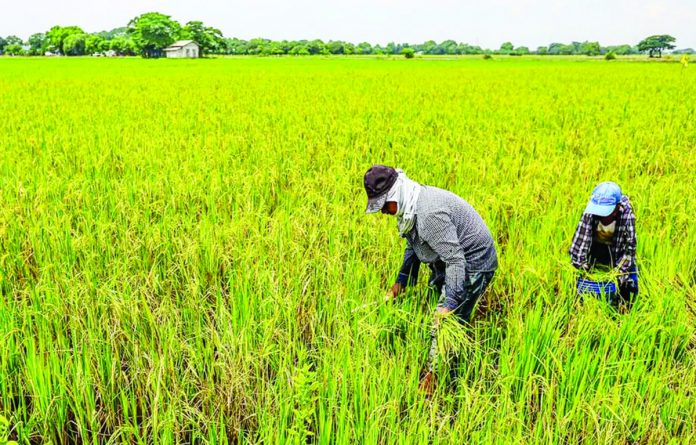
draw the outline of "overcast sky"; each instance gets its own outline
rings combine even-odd
[[[130,19],[142,13],[155,11],[165,13],[181,23],[196,19],[222,30],[225,37],[285,39],[338,39],[358,43],[362,41],[384,44],[390,41],[416,43],[431,39],[438,41],[449,39],[490,48],[498,48],[503,41],[511,41],[516,46],[526,45],[532,49],[553,42],[597,40],[603,45],[626,43],[635,44],[646,36],[654,34],[670,34],[677,37],[677,48],[696,47],[696,0],[431,0],[427,1],[399,0],[242,0],[31,0],[26,3],[14,0],[0,0],[0,36],[16,35],[26,39],[31,33],[44,32],[54,25],[78,25],[90,33],[126,25]]]

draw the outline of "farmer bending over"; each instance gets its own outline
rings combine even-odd
[[[387,294],[388,299],[396,297],[408,286],[416,283],[421,262],[427,263],[431,270],[430,286],[441,295],[437,308],[427,371],[421,383],[423,390],[430,392],[432,385],[437,339],[436,331],[438,318],[453,312],[461,323],[468,322],[476,302],[486,289],[492,278],[497,267],[497,257],[491,233],[480,216],[471,205],[454,193],[434,187],[421,185],[409,179],[403,171],[381,165],[375,165],[364,175],[364,185],[368,198],[367,213],[380,212],[396,216],[400,235],[407,240],[403,263],[396,282]]]
[[[603,182],[596,186],[576,230],[570,250],[571,261],[574,267],[582,271],[592,271],[597,264],[609,266],[618,273],[618,288],[617,299],[630,304],[638,291],[638,281],[636,263],[636,250],[635,217],[628,197],[622,194],[620,187],[612,182]],[[612,302],[617,306],[619,301]]]

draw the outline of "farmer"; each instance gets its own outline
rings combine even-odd
[[[475,304],[489,284],[497,267],[497,257],[491,233],[482,219],[472,206],[454,193],[434,187],[421,185],[409,179],[403,171],[381,165],[375,165],[364,175],[364,185],[368,198],[367,213],[382,213],[396,216],[399,233],[407,242],[403,262],[395,284],[387,293],[387,299],[393,299],[407,287],[416,283],[421,262],[428,264],[432,272],[429,284],[441,297],[437,307],[427,371],[421,383],[421,388],[430,393],[432,385],[437,343],[437,326],[439,318],[453,313],[461,323],[468,322]]]
[[[617,298],[611,302],[616,306],[621,302],[630,304],[638,291],[638,281],[636,263],[636,250],[635,217],[628,197],[622,194],[620,187],[614,182],[603,182],[595,187],[576,230],[570,250],[571,261],[574,267],[581,271],[592,271],[596,265],[604,265],[614,269],[618,274],[618,287]]]

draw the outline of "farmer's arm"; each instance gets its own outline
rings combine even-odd
[[[387,293],[386,300],[390,300],[399,295],[407,286],[411,286],[416,284],[421,263],[411,246],[407,245],[404,254],[404,259],[395,283]]]
[[[627,277],[631,268],[635,265],[636,247],[635,216],[629,207],[626,214],[622,216],[623,223],[625,227],[622,241],[622,256],[619,261],[617,268],[622,277]]]
[[[592,215],[584,213],[578,225],[569,251],[571,258],[571,262],[575,268],[582,270],[589,270],[588,256],[591,244],[592,236]]]
[[[417,282],[420,265],[421,263],[411,246],[407,244],[404,254],[404,260],[397,278],[396,283],[401,285],[403,287],[415,285]]]
[[[445,274],[445,300],[443,305],[438,308],[438,312],[448,312],[460,305],[465,294],[466,264],[465,254],[459,240],[456,228],[448,214],[443,211],[430,215],[423,225],[428,230],[423,230],[422,237],[446,265]]]

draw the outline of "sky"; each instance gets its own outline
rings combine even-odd
[[[696,47],[696,0],[431,0],[425,1],[403,0],[250,0],[246,1],[222,0],[31,0],[26,3],[13,0],[0,0],[0,36],[16,35],[24,39],[36,32],[44,32],[54,25],[76,25],[88,32],[107,30],[126,25],[133,17],[146,12],[161,12],[182,23],[193,20],[201,20],[208,26],[219,28],[225,36],[246,39],[261,37],[277,40],[314,39],[378,43],[383,45],[391,41],[402,43],[421,43],[427,40],[443,41],[448,39],[488,48],[498,48],[505,41],[532,49],[552,42],[599,41],[601,45],[635,44],[650,34],[669,34],[677,38],[677,48]]]

